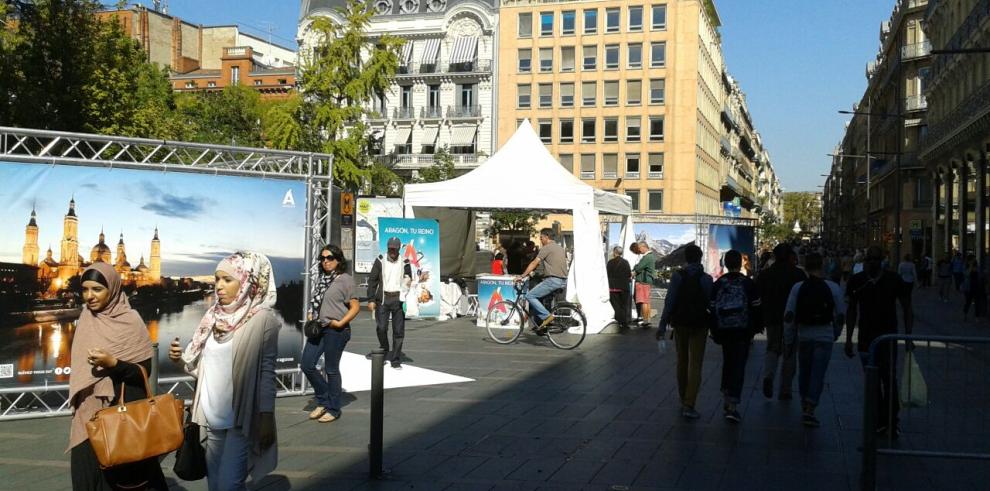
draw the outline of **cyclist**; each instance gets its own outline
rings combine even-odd
[[[542,263],[545,275],[544,279],[524,296],[529,304],[532,315],[535,316],[539,329],[543,329],[553,321],[553,317],[539,299],[566,287],[567,267],[566,253],[563,248],[554,241],[554,235],[551,228],[543,228],[540,232],[539,239],[542,247],[536,257],[530,263],[517,281],[528,276]]]

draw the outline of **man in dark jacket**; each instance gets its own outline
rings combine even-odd
[[[609,285],[610,297],[610,302],[614,311],[615,319],[619,327],[623,329],[628,328],[629,318],[631,309],[629,288],[631,281],[631,268],[629,262],[622,257],[623,251],[622,246],[613,246],[612,251],[613,258],[606,263],[606,268]]]
[[[794,264],[795,254],[789,245],[781,243],[774,248],[774,264],[760,274],[756,281],[761,296],[763,315],[763,323],[766,328],[767,348],[763,372],[762,390],[765,397],[772,398],[774,381],[778,365],[783,357],[782,365],[779,396],[780,400],[789,400],[792,396],[792,384],[796,369],[795,346],[784,342],[783,323],[784,310],[791,290],[796,283],[807,279],[807,275]]]
[[[374,262],[368,281],[369,310],[375,313],[377,335],[381,349],[386,352],[386,361],[391,362],[392,368],[401,369],[402,347],[404,336],[404,310],[403,300],[411,282],[412,274],[411,266],[406,262],[399,260],[399,250],[402,242],[395,236],[387,240],[387,252],[386,257],[379,255]],[[388,328],[391,319],[393,337],[392,350],[389,351]]]
[[[724,266],[729,271],[715,282],[713,287],[710,308],[715,320],[712,330],[713,340],[722,347],[723,357],[721,388],[724,395],[724,417],[730,422],[737,423],[742,420],[737,408],[741,401],[745,369],[751,341],[761,325],[761,301],[755,282],[740,272],[742,265],[742,254],[736,250],[728,250],[724,256]]]

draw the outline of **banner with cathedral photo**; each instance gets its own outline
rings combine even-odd
[[[305,183],[294,181],[153,171],[0,162],[0,381],[0,388],[68,384],[71,344],[76,321],[84,307],[80,297],[80,275],[85,268],[98,260],[112,265],[122,278],[130,302],[146,323],[153,341],[159,341],[161,377],[185,375],[176,365],[167,361],[168,344],[177,337],[185,345],[207,309],[214,304],[213,278],[218,260],[238,250],[253,250],[267,255],[271,260],[278,289],[276,309],[285,323],[280,333],[278,368],[295,368],[299,361],[302,338],[297,323],[302,314],[304,261]]]

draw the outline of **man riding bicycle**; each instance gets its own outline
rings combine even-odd
[[[566,288],[567,264],[565,249],[554,241],[554,235],[551,228],[543,228],[540,232],[539,240],[542,246],[537,256],[527,267],[521,276],[517,280],[529,276],[539,265],[543,265],[545,279],[529,291],[525,296],[530,306],[531,313],[535,316],[540,329],[544,329],[553,321],[553,317],[539,299],[551,294],[557,290]]]

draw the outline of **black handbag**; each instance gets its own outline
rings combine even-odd
[[[307,338],[314,339],[318,339],[324,334],[324,329],[317,320],[309,320],[304,325],[304,333]]]
[[[173,471],[177,477],[186,481],[195,481],[205,478],[207,473],[206,453],[204,448],[200,439],[200,426],[191,420],[191,413],[188,413],[184,429],[184,437],[183,444],[176,450]]]

